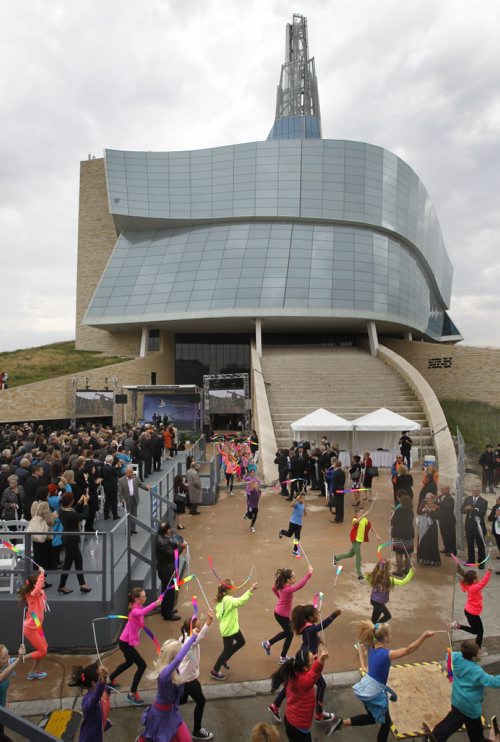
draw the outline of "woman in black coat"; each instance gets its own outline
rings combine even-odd
[[[411,566],[410,556],[414,550],[414,540],[415,536],[414,527],[413,505],[412,500],[405,491],[398,491],[396,495],[398,502],[391,519],[391,527],[392,549],[395,554],[397,569],[395,575],[401,577],[405,575],[409,570]]]
[[[395,507],[398,503],[397,498],[397,493],[401,492],[405,492],[411,499],[413,502],[413,479],[412,475],[408,473],[408,469],[405,465],[401,465],[398,470],[397,481],[395,485],[395,490],[394,501]]]
[[[174,535],[169,522],[161,522],[158,530],[155,542],[155,550],[158,576],[161,582],[161,591],[164,595],[161,605],[161,614],[164,620],[176,621],[181,619],[175,608],[175,589],[167,589],[173,582],[175,567],[175,559],[174,552],[176,548],[180,552],[185,549],[186,544],[181,541],[177,544],[173,539]]]
[[[72,492],[66,492],[62,495],[61,504],[58,514],[63,527],[62,540],[65,550],[65,557],[62,569],[64,571],[69,571],[74,562],[81,593],[89,593],[92,589],[85,583],[85,579],[83,573],[83,558],[80,549],[80,537],[79,532],[80,526],[80,522],[86,518],[88,514],[88,496],[84,495],[80,498],[81,508],[81,513],[73,508],[74,498]],[[68,575],[63,573],[60,578],[58,593],[63,594],[68,594],[74,591],[66,587]]]

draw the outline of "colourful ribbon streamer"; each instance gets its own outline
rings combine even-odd
[[[237,590],[244,586],[244,585],[248,583],[251,578],[254,571],[254,566],[253,564],[249,575],[243,582],[238,585],[229,585],[225,583],[215,570],[213,566],[213,559],[209,554],[208,559],[209,565],[211,570],[221,585],[231,590]]]
[[[178,549],[174,549],[174,576],[173,580],[174,584],[174,588],[177,592],[179,589],[178,581],[179,579],[179,554]]]
[[[193,614],[190,623],[190,637],[192,634],[194,621],[198,618],[198,605],[196,596],[192,595],[192,600]]]
[[[40,565],[31,558],[24,554],[16,547],[8,541],[1,540],[0,544],[11,551],[19,557],[26,559],[32,563],[37,569],[40,569]]]
[[[324,596],[324,593],[320,591],[314,595],[313,602],[313,607],[319,611],[321,610]]]
[[[183,585],[191,580],[197,576],[194,573],[182,579],[178,582],[178,587],[182,586]],[[162,599],[166,591],[174,589],[174,584],[169,584],[171,585],[168,585],[164,592],[160,594],[158,600]]]
[[[92,623],[99,620],[112,619],[120,619],[128,621],[129,620],[138,623],[137,619],[130,616],[119,614],[109,614],[107,616],[95,619],[93,619]],[[161,646],[152,631],[146,626],[141,626],[147,636],[152,640],[156,647],[158,655],[161,650]],[[97,648],[97,642],[96,644],[97,653],[99,656],[99,652]],[[94,636],[95,638],[95,631]]]
[[[463,567],[478,567],[484,564],[490,559],[491,551],[489,550],[487,555],[485,559],[480,562],[476,563],[461,562],[454,554],[451,554],[452,559],[459,565]]]
[[[1,545],[15,553],[16,555],[20,555],[20,551],[12,544],[8,541],[1,541],[0,543]]]
[[[341,490],[337,490],[335,491],[337,494],[346,493],[358,492],[371,491],[371,488],[355,488],[353,489]]]
[[[35,612],[31,612],[31,617],[33,620],[37,629],[40,633],[43,637],[44,635],[42,624],[39,619],[36,613]]]
[[[392,544],[392,540],[389,540],[379,545],[377,549],[377,556],[379,560],[382,560],[382,549],[386,547],[387,546],[391,546]]]
[[[338,578],[340,575],[343,569],[343,566],[340,564],[338,564],[336,568],[335,580],[333,586],[335,589]]]
[[[302,478],[298,477],[298,478],[284,480],[281,484],[289,484],[296,481],[308,481],[304,478]]]

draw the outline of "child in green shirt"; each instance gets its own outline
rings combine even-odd
[[[223,665],[228,670],[227,660],[245,645],[245,640],[239,628],[238,609],[242,605],[246,604],[257,588],[257,583],[254,583],[239,599],[228,594],[234,584],[232,580],[226,580],[219,585],[216,600],[215,614],[219,622],[219,626],[223,642],[223,650],[211,671],[211,676],[217,680],[225,680],[225,675],[219,671]]]

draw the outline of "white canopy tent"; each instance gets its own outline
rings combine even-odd
[[[297,420],[291,424],[292,438],[296,439],[311,440],[317,440],[323,435],[330,433],[335,433],[335,436],[329,435],[330,442],[337,442],[341,448],[349,450],[351,447],[351,436],[353,428],[353,423],[323,408],[320,408]]]
[[[391,451],[398,449],[398,441],[403,431],[413,432],[420,431],[421,424],[383,407],[372,412],[353,420],[352,424],[354,428],[355,448],[358,452],[369,451],[373,452],[379,449],[385,449]]]

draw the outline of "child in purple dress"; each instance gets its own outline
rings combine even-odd
[[[194,629],[191,637],[183,644],[175,640],[168,640],[163,643],[160,655],[155,664],[153,670],[147,673],[148,679],[157,679],[158,683],[156,699],[153,705],[147,708],[142,716],[141,721],[145,728],[143,734],[139,738],[139,742],[191,742],[191,735],[179,711],[179,705],[183,688],[182,682],[178,670],[180,664],[198,638],[199,629]]]
[[[247,511],[243,518],[251,520],[250,530],[253,534],[255,530],[254,526],[256,522],[259,510],[259,503],[261,496],[260,482],[256,479],[252,479],[247,485],[246,489]]]

